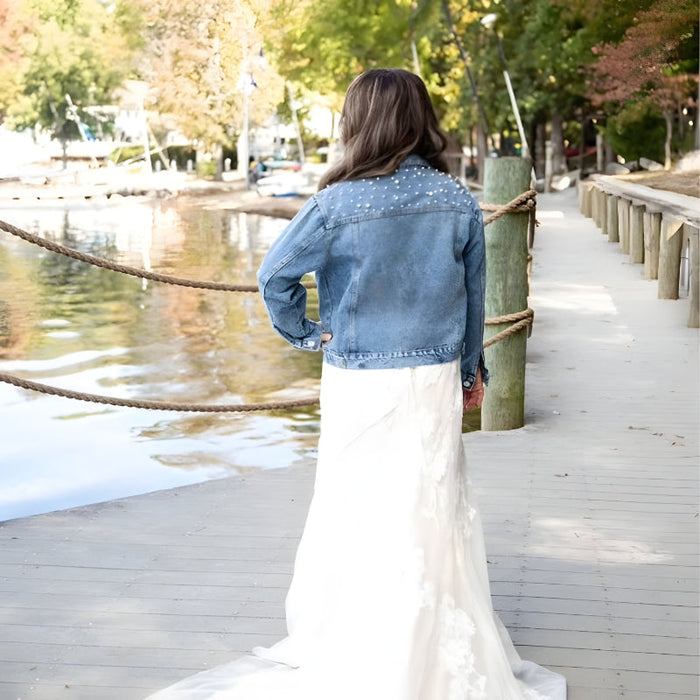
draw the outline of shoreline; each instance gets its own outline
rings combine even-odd
[[[227,181],[185,180],[175,181],[169,173],[158,173],[149,178],[134,178],[127,182],[108,184],[102,182],[93,184],[69,183],[37,184],[0,181],[0,208],[5,209],[45,206],[67,205],[81,203],[97,204],[102,201],[114,204],[130,201],[168,201],[178,205],[188,205],[208,209],[239,211],[287,219],[292,219],[313,192],[288,196],[261,195],[254,189],[247,189],[241,179]]]

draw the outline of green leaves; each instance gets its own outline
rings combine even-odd
[[[78,108],[110,102],[112,90],[119,85],[124,76],[123,70],[125,46],[108,13],[97,0],[64,0],[57,2],[46,0],[35,0],[29,4],[35,14],[25,15],[24,20],[32,31],[24,36],[21,49],[21,95],[8,106],[8,118],[14,127],[32,127],[36,124],[51,128],[60,139],[77,137],[77,129],[67,116],[67,93]],[[8,76],[4,75],[0,80],[0,91]]]

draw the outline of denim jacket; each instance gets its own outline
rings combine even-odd
[[[314,195],[272,245],[257,275],[260,289],[274,329],[295,347],[311,351],[321,348],[321,332],[332,333],[332,339],[323,345],[324,361],[337,367],[353,369],[393,368],[444,363],[460,357],[463,386],[471,389],[479,365],[485,382],[489,378],[483,362],[485,251],[482,214],[476,200],[457,180],[430,167],[424,159],[411,154],[391,175],[335,183]],[[306,289],[299,283],[302,275],[314,272],[319,294],[320,324],[306,317]]]

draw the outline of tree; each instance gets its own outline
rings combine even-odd
[[[277,54],[281,59],[279,64],[285,76],[318,92],[343,94],[352,79],[362,71],[375,67],[395,67],[407,65],[410,61],[409,19],[413,9],[409,0],[304,0],[298,4],[288,0],[276,5],[274,17],[277,21],[278,33],[274,40],[279,47]]]
[[[695,0],[656,0],[647,10],[639,14],[620,42],[601,44],[594,48],[599,58],[594,67],[590,95],[594,104],[610,106],[617,113],[619,125],[645,105],[657,109],[664,117],[666,128],[664,147],[665,167],[670,168],[674,115],[680,104],[694,96],[697,89],[698,43],[697,5]]]
[[[419,3],[408,0],[287,0],[276,6],[275,16],[278,21],[278,33],[270,38],[270,46],[284,75],[294,82],[314,91],[334,95],[335,109],[340,109],[344,93],[351,80],[363,71],[375,67],[399,67],[414,70],[422,74],[445,128],[452,133],[469,131],[478,120],[478,109],[466,77],[473,63],[468,54],[471,49],[458,46],[458,41],[467,27],[478,20],[478,14],[469,8],[465,0],[425,0]]]
[[[120,83],[123,76],[121,67],[125,49],[121,35],[114,27],[109,14],[97,0],[35,0],[29,4],[28,26],[22,40],[20,68],[17,78],[21,85],[21,94],[15,94],[7,109],[8,121],[16,128],[50,127],[55,135],[65,146],[68,139],[80,137],[70,106],[71,100],[85,122],[92,118],[82,110],[85,106],[109,104],[112,92]]]
[[[11,0],[0,0],[0,123],[4,118],[8,109],[20,97],[22,90],[22,75],[25,69],[25,59],[23,53],[23,47],[28,35],[31,18],[26,14],[18,3]]]
[[[539,169],[543,170],[545,124],[550,123],[550,138],[553,150],[553,171],[557,174],[566,170],[564,139],[564,126],[566,122],[577,124],[585,107],[585,66],[592,58],[581,18],[569,8],[563,7],[547,0],[536,0],[523,9],[522,17],[512,19],[503,38],[509,55],[519,58],[512,62],[513,81],[520,96],[523,118],[535,132],[535,143]],[[583,132],[575,133],[582,149]]]
[[[265,119],[284,98],[284,83],[280,76],[267,62],[262,51],[264,33],[269,23],[270,3],[250,0],[120,0],[121,12],[133,32],[137,30],[140,37],[137,76],[149,83],[152,88],[148,106],[175,121],[181,133],[199,143],[200,150],[220,152],[221,144],[230,144],[243,127],[245,98],[248,102],[246,111],[255,119]]]

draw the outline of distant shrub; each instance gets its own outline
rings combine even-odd
[[[607,123],[603,131],[605,138],[615,151],[629,161],[634,161],[644,157],[664,163],[664,143],[666,131],[664,118],[659,112],[647,103],[629,103],[619,114],[608,118]]]
[[[201,161],[197,163],[197,176],[204,178],[210,178],[216,175],[217,164],[213,161]]]

